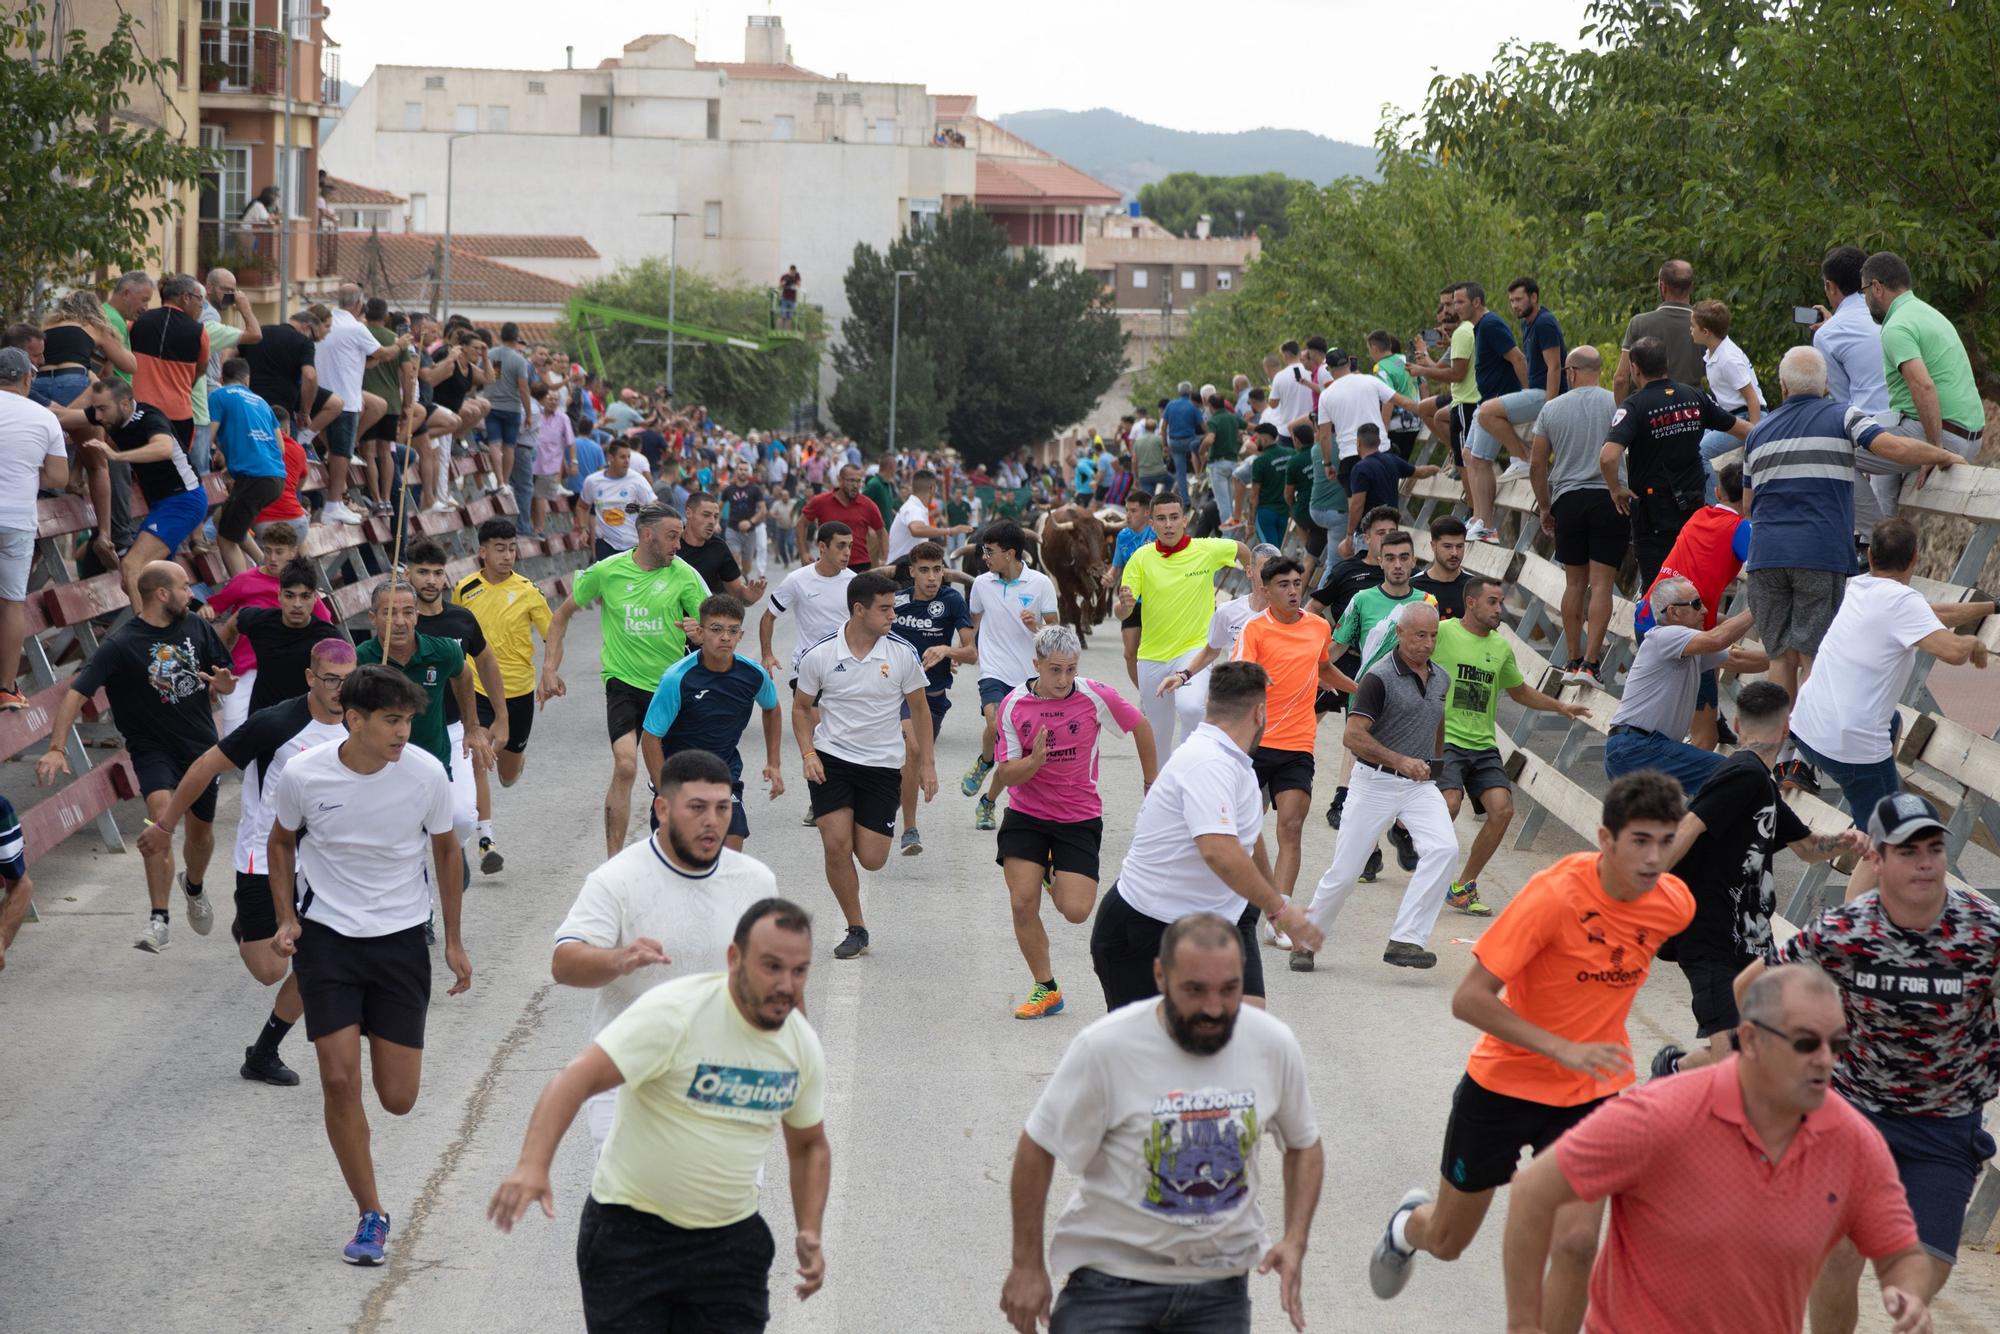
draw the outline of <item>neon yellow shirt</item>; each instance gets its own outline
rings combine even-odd
[[[1195,538],[1171,557],[1161,555],[1155,542],[1136,550],[1124,567],[1123,582],[1143,604],[1142,633],[1136,656],[1147,661],[1168,662],[1204,643],[1209,621],[1215,610],[1214,573],[1237,563],[1238,542],[1227,538]]]
[[[540,588],[517,572],[498,585],[490,584],[477,571],[456,585],[452,600],[470,610],[479,623],[498,664],[504,688],[509,698],[533,692],[537,683],[534,665],[534,631],[540,631],[545,639],[553,614]],[[476,691],[484,696],[484,687],[475,674]]]

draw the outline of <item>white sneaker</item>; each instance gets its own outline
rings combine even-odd
[[[362,517],[349,509],[344,503],[337,501],[329,501],[322,510],[322,521],[326,523],[340,523],[354,525],[360,525],[363,521]]]
[[[161,919],[149,917],[146,925],[134,943],[135,948],[155,954],[162,952],[169,943],[169,923]]]
[[[1484,523],[1476,518],[1468,518],[1466,538],[1471,541],[1483,540],[1490,531]]]
[[[187,879],[183,871],[178,878],[185,897],[185,910],[188,924],[197,935],[207,936],[212,928],[214,917],[213,909],[207,894],[195,895],[187,894]]]
[[[1526,461],[1517,458],[1512,460],[1497,480],[1502,483],[1528,477],[1530,473],[1530,467]]]
[[[426,512],[433,513],[445,513],[454,512],[458,507],[450,501],[440,499],[427,508]]]
[[[1261,943],[1289,952],[1293,947],[1293,942],[1287,933],[1277,930],[1269,917],[1261,917],[1259,927]]]

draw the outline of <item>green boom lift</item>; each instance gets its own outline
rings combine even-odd
[[[797,332],[772,328],[758,334],[731,333],[681,321],[671,321],[659,316],[612,307],[573,297],[567,304],[568,317],[585,341],[592,369],[602,376],[604,368],[596,336],[599,321],[623,323],[698,341],[755,352],[768,352],[786,343],[798,341],[801,337]]]

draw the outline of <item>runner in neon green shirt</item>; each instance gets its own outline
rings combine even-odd
[[[1224,538],[1195,539],[1186,536],[1186,510],[1170,489],[1155,496],[1152,521],[1157,540],[1136,550],[1125,564],[1115,610],[1121,619],[1130,616],[1138,600],[1145,602],[1137,660],[1140,708],[1152,726],[1162,764],[1176,745],[1177,716],[1171,693],[1162,698],[1158,687],[1169,676],[1186,666],[1205,643],[1209,621],[1215,610],[1215,573],[1235,563],[1250,572],[1250,549],[1240,541]]]

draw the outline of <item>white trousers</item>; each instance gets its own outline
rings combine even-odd
[[[1198,653],[1199,649],[1192,649],[1169,661],[1138,660],[1138,703],[1154,734],[1158,762],[1163,765],[1176,746],[1176,725],[1181,724],[1180,739],[1186,739],[1200,722],[1199,715],[1190,724],[1178,714],[1175,698],[1181,691],[1177,690],[1162,698],[1158,692],[1160,683],[1168,676],[1183,669]]]
[[[234,690],[220,697],[220,734],[226,735],[242,725],[247,718],[250,710],[250,701],[258,671],[254,668],[237,678]]]
[[[1208,685],[1213,666],[1203,669],[1172,694],[1183,736],[1190,734],[1204,720]]]
[[[1384,833],[1399,819],[1411,835],[1419,860],[1397,914],[1389,939],[1420,946],[1426,943],[1443,906],[1457,858],[1457,841],[1445,799],[1432,780],[1419,781],[1387,773],[1357,761],[1353,769],[1333,860],[1321,878],[1307,915],[1330,939],[1334,922]]]

